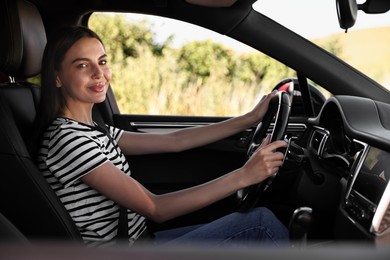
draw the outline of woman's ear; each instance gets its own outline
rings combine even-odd
[[[56,87],[59,88],[63,86],[61,85],[63,85],[61,80],[57,72],[56,75]]]

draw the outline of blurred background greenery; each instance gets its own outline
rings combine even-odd
[[[113,76],[111,84],[119,106],[122,113],[141,114],[226,116],[238,115],[247,112],[263,94],[269,92],[276,83],[283,78],[296,76],[292,70],[267,56],[259,52],[239,53],[211,40],[197,41],[192,41],[177,48],[172,47],[172,36],[167,37],[166,41],[158,43],[149,23],[145,20],[135,22],[126,20],[126,16],[121,14],[93,14],[90,19],[89,26],[100,35],[106,47],[106,51],[109,55]]]

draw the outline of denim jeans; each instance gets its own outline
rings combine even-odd
[[[234,247],[249,247],[258,246],[277,247],[288,246],[289,242],[289,237],[287,228],[277,219],[271,211],[262,207],[253,209],[251,211],[244,213],[235,212],[206,224],[197,225],[161,231],[155,233],[155,244],[165,246],[184,245],[205,245],[215,247],[225,246]]]

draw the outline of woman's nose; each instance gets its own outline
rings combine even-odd
[[[99,65],[94,65],[93,68],[93,73],[92,71],[93,75],[91,75],[95,78],[100,78],[103,74],[103,72]]]

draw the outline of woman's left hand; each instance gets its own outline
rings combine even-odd
[[[277,90],[274,90],[274,91],[268,94],[264,95],[254,108],[248,113],[250,116],[253,122],[253,125],[255,125],[259,124],[262,120],[268,109],[269,103],[272,97],[273,97],[277,94]]]

